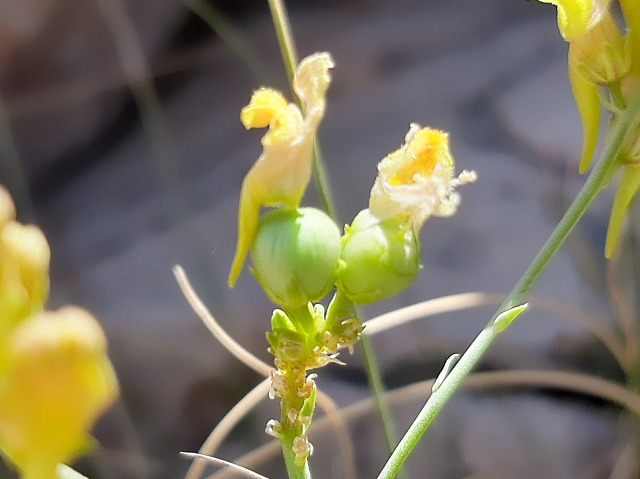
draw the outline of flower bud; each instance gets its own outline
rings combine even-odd
[[[343,248],[340,267],[338,271],[338,287],[356,304],[369,304],[397,295],[410,286],[417,277],[420,270],[420,244],[411,223],[401,216],[393,217],[382,222],[367,209],[360,212],[346,232],[343,238]]]
[[[323,298],[332,290],[341,249],[340,232],[334,222],[322,211],[312,208],[289,209],[283,208],[271,212],[261,219],[252,253],[255,274],[269,298],[286,309],[294,309]]]

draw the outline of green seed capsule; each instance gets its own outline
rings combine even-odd
[[[284,208],[272,211],[261,220],[252,252],[255,274],[269,298],[275,303],[286,309],[294,309],[323,298],[333,289],[341,246],[340,233],[338,228],[328,215],[318,209],[310,208],[288,209]]]
[[[410,224],[403,217],[396,217],[381,222],[367,210],[363,210],[356,217],[351,226],[347,227],[343,240],[343,248],[337,282],[340,289],[356,304],[370,304],[399,294],[414,282],[420,272],[420,247],[418,239]]]

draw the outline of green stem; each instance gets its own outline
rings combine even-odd
[[[371,338],[364,334],[361,338],[361,342],[365,360],[368,379],[371,391],[372,391],[377,410],[382,423],[389,451],[393,451],[398,444],[398,439],[395,427],[387,399],[385,395],[385,388],[379,368]],[[402,469],[397,473],[402,477],[405,475]],[[359,310],[357,315],[360,316]]]
[[[315,160],[314,163],[314,175],[319,196],[323,207],[329,215],[336,223],[340,224],[336,206],[334,201],[329,179],[323,159],[322,153],[318,143],[316,140],[314,147]]]
[[[296,435],[285,433],[281,440],[282,449],[289,479],[311,479],[311,474],[308,465],[308,461],[305,461],[303,465],[299,464],[296,459],[293,449],[293,441]]]
[[[278,40],[283,60],[287,73],[290,85],[294,76],[295,69],[298,63],[298,57],[294,40],[293,41],[292,30],[286,8],[282,0],[268,0],[270,10]]]
[[[575,199],[549,238],[494,316],[476,338],[437,390],[432,394],[380,473],[377,479],[389,479],[394,478],[408,457],[440,412],[503,329],[493,327],[495,319],[503,312],[523,303],[525,298],[565,241],[570,233],[598,194],[607,184],[619,153],[629,134],[634,134],[640,118],[640,94],[620,115],[612,126],[611,133],[601,159],[591,173]]]

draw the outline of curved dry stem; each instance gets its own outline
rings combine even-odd
[[[392,328],[421,318],[478,307],[500,305],[507,295],[470,292],[446,296],[418,303],[378,316],[364,323],[366,327],[364,333],[371,336]],[[567,319],[580,323],[600,340],[611,353],[624,370],[627,363],[624,345],[614,333],[598,318],[574,306],[553,299],[531,296],[529,302],[529,306],[543,309],[560,314]]]
[[[173,269],[176,279],[185,297],[194,311],[213,335],[227,350],[244,364],[260,374],[267,377],[241,400],[223,419],[213,431],[199,450],[200,454],[212,455],[239,421],[258,404],[260,398],[258,392],[263,384],[267,384],[266,391],[270,382],[269,376],[273,368],[256,357],[233,339],[220,325],[195,292],[182,266],[176,265]],[[317,402],[318,406],[326,413],[327,417],[335,431],[345,466],[345,478],[350,479],[356,479],[355,454],[348,430],[344,422],[339,417],[337,404],[325,393],[318,389]],[[186,479],[195,479],[201,476],[202,467],[197,465],[201,462],[196,460],[187,473]]]
[[[506,295],[498,294],[491,294],[476,292],[465,293],[441,297],[425,301],[395,310],[376,317],[364,322],[364,333],[371,336],[381,332],[424,317],[478,307],[499,304],[504,299]]]
[[[636,449],[633,443],[627,443],[614,463],[610,474],[609,479],[624,479],[632,477],[637,477],[637,473],[635,471],[638,463],[638,459],[636,456]]]
[[[223,418],[212,431],[200,448],[198,453],[207,457],[213,455],[233,429],[267,394],[270,387],[270,378],[267,377],[242,398]],[[206,462],[195,458],[185,476],[186,479],[196,479],[202,476]]]
[[[247,366],[263,376],[269,376],[272,369],[270,366],[256,357],[233,339],[219,324],[195,292],[181,266],[175,265],[173,268],[173,272],[180,287],[185,297],[194,311],[200,318],[204,324],[219,342],[235,357]]]
[[[473,373],[468,376],[462,387],[466,389],[483,389],[499,387],[545,388],[576,392],[598,397],[621,406],[640,418],[640,395],[618,384],[585,374],[561,371],[531,370],[510,370]],[[390,403],[397,404],[429,396],[434,380],[427,380],[385,392]],[[253,467],[263,461],[272,458],[280,452],[280,443],[274,440],[235,459],[234,462],[249,467]],[[374,407],[373,398],[367,398],[341,409],[338,413],[344,421],[352,421],[372,412]],[[322,417],[314,423],[310,436],[325,432],[330,424],[327,417]],[[222,471],[208,477],[207,479],[222,479],[227,476]]]
[[[625,371],[627,366],[624,344],[614,331],[598,317],[589,313],[578,307],[555,299],[532,296],[529,302],[530,306],[543,309],[560,314],[564,318],[581,324],[602,342],[612,355],[621,368]]]
[[[329,395],[318,390],[318,395],[316,401],[317,405],[325,412],[325,416],[318,419],[326,420],[334,430],[340,451],[343,457],[344,469],[344,477],[347,479],[357,479],[357,470],[354,447],[349,432],[346,421],[342,417],[339,406]]]
[[[253,479],[268,479],[267,477],[257,473],[249,469],[227,461],[218,458],[196,453],[184,452],[180,452],[181,456],[197,460],[198,462],[205,461],[213,464],[219,466],[226,467],[240,473],[244,476]]]

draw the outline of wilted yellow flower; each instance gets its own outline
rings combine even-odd
[[[242,110],[241,119],[246,128],[270,127],[262,141],[264,151],[243,180],[238,217],[238,242],[229,277],[229,286],[234,286],[254,241],[262,207],[282,206],[298,207],[311,178],[312,171],[314,136],[325,110],[325,95],[331,79],[329,71],[334,65],[329,53],[317,53],[302,60],[295,72],[293,82],[293,90],[304,105],[304,113],[295,105],[287,102],[279,92],[264,88],[254,92],[249,105]]]
[[[54,479],[57,463],[68,462],[86,447],[89,439],[88,432],[95,420],[117,397],[118,387],[114,372],[106,353],[106,339],[96,320],[86,311],[73,307],[67,307],[55,312],[45,312],[19,325],[10,339],[8,346],[8,369],[0,384],[0,449],[19,469],[23,479]]]
[[[405,138],[405,144],[382,160],[377,167],[379,172],[371,192],[368,210],[382,221],[400,215],[406,216],[417,233],[430,216],[450,216],[455,213],[460,202],[460,195],[454,190],[457,186],[475,181],[476,173],[472,171],[463,171],[458,177],[454,177],[454,161],[449,148],[448,133],[412,124]]]

